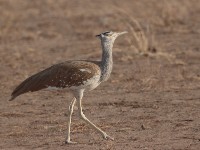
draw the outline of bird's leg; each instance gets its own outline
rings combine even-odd
[[[82,103],[81,103],[83,95],[84,90],[81,90],[76,96],[78,97],[76,97],[78,101],[78,106],[80,117],[87,123],[91,126],[97,131],[101,134],[102,134],[103,138],[105,139],[109,139],[114,140],[114,138],[112,138],[112,137],[108,135],[103,131],[95,125],[83,114],[82,107]]]
[[[73,111],[73,108],[76,101],[76,98],[74,97],[69,106],[69,116],[68,120],[69,118],[68,123],[68,129],[66,143],[69,144],[74,144],[77,142],[72,142],[70,139],[70,133],[71,119]]]

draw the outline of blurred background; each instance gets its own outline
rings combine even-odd
[[[200,145],[199,125],[200,121],[199,115],[200,83],[200,0],[194,0],[95,0],[72,0],[34,0],[0,0],[0,99],[1,103],[0,108],[1,125],[0,136],[0,149],[32,149],[36,148],[43,149],[73,149],[89,149],[160,149],[198,149]],[[89,128],[75,115],[75,121],[72,127],[72,138],[82,144],[72,147],[62,144],[66,134],[67,125],[66,118],[68,105],[72,96],[63,92],[50,92],[44,91],[22,95],[13,102],[7,102],[13,89],[23,80],[33,74],[45,68],[57,63],[72,59],[85,59],[96,60],[101,58],[101,51],[100,42],[95,35],[108,30],[117,31],[129,31],[126,35],[118,39],[115,43],[113,52],[114,62],[114,67],[112,75],[108,82],[104,83],[99,87],[85,96],[84,106],[85,114],[105,130],[116,138],[115,142],[102,140],[97,133]]]

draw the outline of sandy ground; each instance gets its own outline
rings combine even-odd
[[[200,146],[200,24],[200,0],[126,0],[121,1],[97,0],[74,1],[60,0],[56,1],[52,0],[35,1],[27,0],[0,0],[0,94],[0,149],[12,150],[35,149],[46,149],[51,150],[70,149],[77,150],[81,149],[104,150],[108,149],[117,150],[125,149],[166,150],[198,150]],[[70,59],[100,59],[101,54],[100,41],[93,36],[107,30],[120,31],[126,30],[130,33],[116,40],[113,51],[114,66],[111,78],[96,89],[86,94],[83,99],[84,114],[116,140],[112,141],[105,140],[79,118],[76,107],[73,115],[71,139],[79,143],[75,145],[68,145],[64,144],[67,128],[68,105],[73,97],[69,93],[54,91],[43,91],[21,95],[15,101],[9,102],[10,93],[19,83],[29,76],[51,65]],[[151,30],[149,34],[154,36],[153,50],[142,56],[134,46],[138,44],[133,38],[131,29],[135,28],[131,21],[136,20],[146,32],[149,25]]]

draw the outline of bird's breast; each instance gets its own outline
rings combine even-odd
[[[84,81],[83,80],[83,84],[77,86],[73,86],[69,87],[71,90],[84,89],[86,90],[84,91],[89,91],[94,89],[100,84],[99,80],[100,82],[100,75],[96,75],[91,78]]]

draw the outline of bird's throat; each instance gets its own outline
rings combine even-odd
[[[109,78],[112,71],[113,64],[112,51],[113,46],[113,42],[102,41],[101,43],[102,47],[102,53],[101,68],[101,72],[102,70],[101,76],[101,80],[102,82],[107,80]]]

